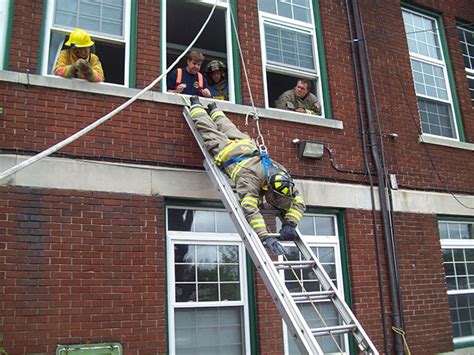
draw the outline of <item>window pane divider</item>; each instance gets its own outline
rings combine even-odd
[[[316,27],[315,26],[313,22],[310,23],[302,21],[295,20],[288,17],[280,16],[273,14],[261,11],[260,12],[261,16],[264,21],[269,21],[277,23],[283,24],[286,26],[290,25],[296,27],[294,28],[299,28],[303,27],[309,29],[307,30],[312,30]]]

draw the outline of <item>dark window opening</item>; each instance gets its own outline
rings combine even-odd
[[[192,2],[185,0],[168,0],[167,3],[167,66],[171,65],[182,52],[187,48],[199,31],[207,18],[212,7],[207,4]],[[227,66],[226,25],[226,9],[216,7],[213,15],[197,42],[193,46],[192,50],[196,50],[201,52],[205,55],[205,60],[202,64],[200,72],[204,74],[208,62],[215,59],[222,60]],[[178,63],[175,68],[186,66],[186,55]]]
[[[283,93],[294,88],[299,78],[297,77],[275,73],[267,71],[267,87],[268,103],[269,107],[275,108],[276,106],[275,102]],[[311,79],[311,88],[310,92],[318,96],[315,89],[316,87],[316,81]]]
[[[92,39],[95,43],[90,51],[98,56],[101,63],[105,78],[105,82],[123,85],[125,81],[124,79],[125,57],[125,45],[106,42],[93,38]],[[54,74],[53,71],[59,54],[61,50],[71,48],[63,44],[68,40],[68,35],[59,34],[59,33],[52,32],[51,36],[48,66],[48,74]]]

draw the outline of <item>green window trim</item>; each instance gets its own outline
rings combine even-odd
[[[137,5],[137,0],[131,0],[130,17],[130,27],[129,50],[129,88],[136,88],[136,68],[137,46],[137,18],[138,14]]]
[[[8,70],[8,65],[10,52],[10,48],[12,35],[13,20],[14,10],[14,0],[7,0],[7,8],[8,10],[6,14],[6,22],[7,20],[6,29],[5,42],[5,46],[2,53],[0,53],[0,56],[3,56],[3,64],[1,69],[4,70]]]
[[[463,128],[460,108],[456,90],[453,71],[448,49],[447,41],[443,21],[441,15],[433,11],[427,10],[401,1],[402,10],[404,8],[410,10],[432,17],[436,20],[436,22],[439,27],[439,37],[441,42],[442,50],[446,66],[447,73],[448,79],[450,85],[450,89],[455,116],[455,119],[459,136],[459,140],[462,142],[466,142],[465,134]]]
[[[240,55],[238,42],[236,30],[238,32],[237,6],[237,0],[229,0],[229,10],[234,17],[235,23],[235,31],[232,21],[232,16],[231,19],[231,39],[233,50],[233,56],[234,82],[234,95],[236,104],[243,104],[242,86],[241,78],[240,67]]]
[[[325,116],[329,119],[333,119],[333,116],[330,101],[330,95],[328,82],[327,65],[322,32],[322,25],[320,12],[319,7],[319,0],[313,0],[313,14],[315,26],[316,40],[318,51],[318,58],[320,66],[320,76],[319,80],[321,80],[322,93]]]

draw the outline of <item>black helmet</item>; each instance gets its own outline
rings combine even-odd
[[[290,175],[286,172],[280,169],[274,168],[269,171],[269,175],[267,179],[267,184],[271,190],[275,192],[284,196],[293,196],[293,188],[294,184]]]
[[[220,70],[223,74],[225,70],[225,65],[222,61],[216,60],[211,60],[207,65],[206,69],[206,73],[209,74],[214,71]]]

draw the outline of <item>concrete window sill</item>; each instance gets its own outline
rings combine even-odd
[[[453,148],[461,149],[465,150],[474,151],[474,144],[472,143],[462,142],[454,140],[441,137],[432,136],[432,135],[421,134],[418,138],[418,141],[421,143],[431,144],[445,146]]]

